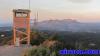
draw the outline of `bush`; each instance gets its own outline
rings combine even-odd
[[[31,37],[30,44],[33,45],[40,45],[44,40],[44,38],[38,33],[40,32],[33,32],[31,33]]]
[[[50,50],[47,48],[40,46],[38,47],[32,48],[29,50],[27,51],[29,52],[24,53],[24,55],[22,56],[49,56],[50,54]]]

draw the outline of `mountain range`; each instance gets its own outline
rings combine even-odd
[[[69,19],[66,19],[62,20],[46,20],[41,22],[37,22],[39,23],[35,26],[32,27],[37,27],[37,29],[42,30],[47,30],[60,31],[67,31],[80,32],[100,32],[100,23],[83,23],[79,22],[76,20]]]
[[[67,31],[80,32],[100,32],[100,23],[83,23],[76,20],[68,19],[65,19],[61,20],[47,20],[38,22],[35,26],[32,22],[31,24],[31,28],[35,28],[39,30],[44,30],[57,31]],[[1,26],[0,24],[1,28],[0,26],[0,31],[3,30],[9,30],[10,29],[11,31],[11,26],[13,25],[9,24],[11,25],[5,24]]]

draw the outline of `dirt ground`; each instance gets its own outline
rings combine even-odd
[[[25,47],[20,46],[22,47],[9,46],[0,46],[0,56],[21,56],[23,51],[26,51],[24,50],[28,47],[23,46]]]

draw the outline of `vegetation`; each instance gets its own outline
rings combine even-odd
[[[31,49],[23,55],[26,56],[34,56],[32,55],[37,56],[49,56],[50,52],[51,51],[47,48],[45,48],[41,46],[42,47],[38,46],[40,47],[36,47]]]
[[[3,45],[9,45],[7,44],[11,45],[12,43],[12,31],[6,31],[4,32],[0,32],[0,46]],[[2,37],[2,35],[3,35],[3,36]]]
[[[87,50],[85,49],[100,49],[100,44],[99,46],[100,43],[99,38],[100,40],[99,36],[100,38],[100,33],[95,33],[81,32],[59,32],[45,31],[40,31],[36,33],[33,32],[32,34],[34,35],[32,36],[33,38],[31,41],[31,42],[33,46],[35,45],[39,46],[37,48],[33,48],[28,51],[27,54],[28,52],[27,56],[47,56],[45,55],[50,56],[83,56],[81,55],[63,55],[59,54],[59,51],[66,48],[66,49],[71,50],[69,49],[73,50],[72,49],[78,50],[77,49]],[[97,55],[82,55],[85,56],[99,56]],[[93,44],[94,42],[95,45],[89,45],[92,43]],[[49,48],[48,46],[49,44]]]
[[[34,48],[34,47],[28,50],[24,55],[25,56],[83,56],[81,55],[61,55],[59,54],[59,50],[66,49],[70,50],[71,49],[76,49],[74,50],[80,49],[84,50],[89,49],[100,49],[100,40],[99,42],[100,38],[100,33],[98,32],[99,33],[95,33],[91,32],[93,33],[87,32],[67,32],[61,31],[63,32],[59,31],[61,32],[57,31],[59,32],[55,31],[34,31],[32,32],[31,33],[31,44],[32,46],[36,45],[38,47]],[[11,43],[12,39],[12,31],[8,32],[0,32],[0,36],[1,34],[5,34],[5,37],[0,37],[0,45],[3,45]],[[96,55],[82,55],[85,56],[98,56]]]

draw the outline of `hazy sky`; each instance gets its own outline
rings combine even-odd
[[[68,17],[68,19],[72,18],[70,19],[75,19],[82,22],[100,22],[100,0],[31,0],[31,11],[32,9],[31,14],[31,18],[34,18],[34,16],[37,10],[39,13],[39,20],[52,19],[67,19]],[[12,10],[15,9],[23,8],[28,9],[29,4],[28,1],[30,0],[0,0],[0,22],[5,22],[3,21],[11,22],[13,17],[12,16]]]

